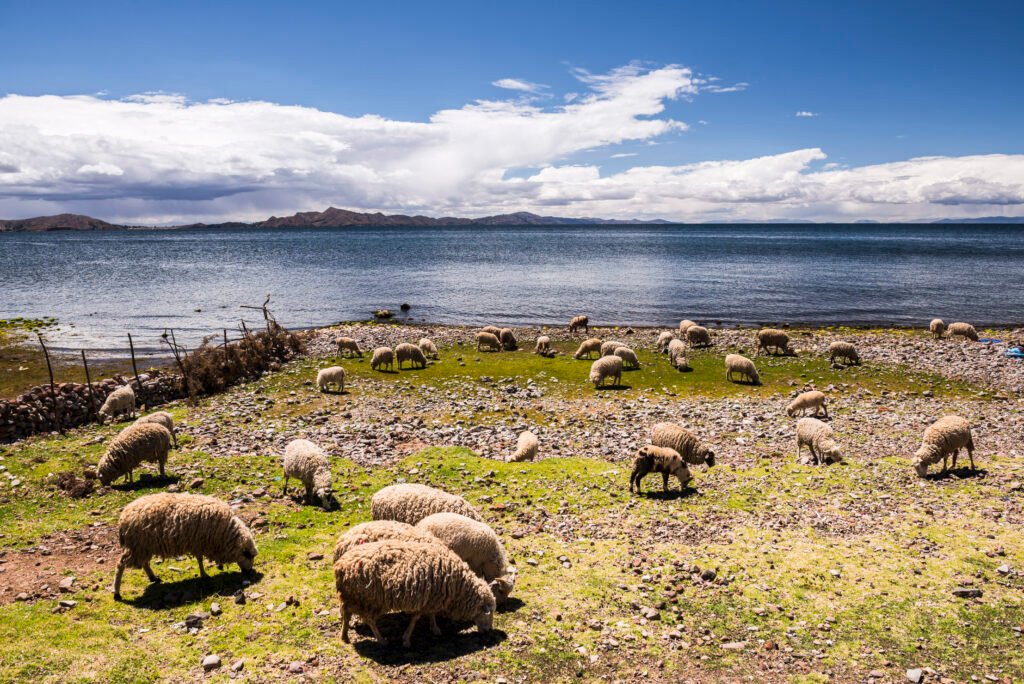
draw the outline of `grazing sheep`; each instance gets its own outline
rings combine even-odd
[[[669,345],[672,340],[677,339],[673,333],[665,330],[664,332],[660,333],[657,339],[657,349],[658,353],[666,353]]]
[[[495,326],[486,326],[481,329],[480,333],[481,332],[492,334],[496,337],[500,337],[501,329]]]
[[[425,368],[427,364],[427,360],[422,351],[418,346],[408,343],[401,343],[395,349],[395,354],[399,370],[401,370],[404,362],[408,362],[412,368]]]
[[[737,374],[746,378],[751,384],[760,385],[761,383],[758,372],[755,365],[750,359],[738,354],[730,354],[725,357],[726,377],[727,381],[733,382],[733,375]]]
[[[535,352],[533,353],[542,354],[551,351],[551,341],[549,336],[539,336],[536,341]]]
[[[394,370],[394,351],[388,347],[379,347],[374,349],[370,365],[372,370],[380,370],[386,367],[390,370]]]
[[[316,382],[318,388],[320,392],[327,392],[330,385],[335,384],[338,388],[338,392],[344,392],[345,378],[345,373],[344,368],[337,366],[332,366],[318,371]]]
[[[796,426],[797,448],[797,460],[800,460],[801,448],[806,446],[810,451],[815,463],[836,463],[842,460],[841,452],[834,439],[832,428],[827,424],[815,418],[808,417],[799,419]]]
[[[155,556],[171,560],[180,555],[191,555],[197,558],[201,577],[207,578],[203,558],[208,558],[220,567],[235,562],[243,572],[251,572],[257,550],[252,534],[245,524],[237,517],[229,505],[219,499],[202,495],[167,493],[158,493],[141,497],[125,506],[119,517],[118,532],[120,545],[124,550],[117,567],[114,585],[114,600],[121,600],[120,587],[124,568],[142,568],[152,583],[160,581],[150,567],[150,559]]]
[[[929,329],[932,334],[933,338],[938,339],[942,337],[946,327],[944,321],[941,319],[937,318],[930,321]]]
[[[630,478],[630,493],[635,483],[637,494],[641,493],[641,481],[650,472],[661,473],[663,478],[663,490],[667,493],[669,474],[674,476],[680,481],[680,492],[684,489],[692,477],[687,465],[678,452],[672,448],[649,445],[639,449],[635,455],[633,469]]]
[[[651,441],[654,446],[674,449],[683,459],[686,463],[693,465],[706,464],[709,468],[715,465],[715,453],[693,433],[685,428],[673,423],[664,422],[655,424],[652,428]]]
[[[828,350],[829,359],[831,363],[835,363],[836,358],[842,359],[849,365],[860,365],[860,359],[856,347],[852,343],[843,341],[835,341],[830,344]]]
[[[388,520],[376,520],[359,524],[348,530],[339,537],[334,550],[333,560],[334,564],[346,553],[357,545],[392,539],[400,539],[425,543],[442,543],[429,532],[406,523]]]
[[[335,341],[336,343],[338,356],[342,356],[344,351],[348,353],[345,356],[357,355],[361,358],[363,354],[359,347],[357,342],[355,339],[348,337],[338,337]]]
[[[793,353],[789,346],[789,337],[787,333],[778,329],[764,328],[757,333],[757,350],[755,355],[759,354],[763,349],[767,354],[773,348],[776,354],[785,355],[792,355]]]
[[[576,352],[574,353],[573,358],[578,360],[586,357],[588,360],[595,351],[600,355],[602,343],[600,339],[596,338],[590,338],[582,342]]]
[[[696,323],[688,319],[683,319],[679,324],[678,328],[680,336],[685,336],[689,328],[695,326]]]
[[[622,342],[611,340],[601,344],[600,351],[600,356],[612,356],[617,348],[625,346]]]
[[[287,496],[289,479],[293,477],[301,481],[305,488],[306,501],[310,501],[315,497],[324,509],[329,511],[338,508],[338,503],[333,494],[332,478],[327,455],[319,446],[308,440],[296,439],[286,445],[283,458],[283,495]]]
[[[107,396],[98,413],[99,419],[101,423],[105,423],[107,419],[111,419],[125,413],[130,417],[134,417],[136,408],[136,397],[134,391],[130,385],[124,385],[114,390]]]
[[[498,604],[505,603],[515,583],[516,573],[508,564],[505,551],[497,535],[489,525],[452,513],[439,513],[427,517],[420,521],[416,527],[431,534],[461,558],[475,574],[485,580],[489,585]]]
[[[417,345],[420,349],[425,357],[435,359],[439,359],[439,353],[437,348],[433,341],[428,338],[421,338]]]
[[[569,333],[571,334],[582,329],[585,333],[589,333],[589,318],[585,315],[579,315],[572,318],[569,324]]]
[[[402,483],[385,487],[376,492],[371,499],[371,512],[374,520],[393,520],[414,525],[423,518],[435,513],[446,512],[458,513],[475,520],[481,520],[481,516],[472,505],[463,498],[425,485],[409,483]]]
[[[485,348],[494,351],[502,351],[502,346],[500,340],[496,335],[488,332],[480,332],[475,335],[475,338],[478,352]]]
[[[516,451],[509,457],[508,462],[532,461],[537,456],[539,441],[536,435],[529,431],[523,431],[518,438]]]
[[[962,322],[954,322],[949,325],[946,330],[948,337],[958,336],[962,336],[973,341],[978,341],[979,337],[973,325]]]
[[[380,645],[387,644],[375,621],[387,613],[400,612],[412,614],[402,638],[403,646],[409,647],[413,630],[421,616],[428,615],[433,633],[439,634],[435,620],[437,614],[459,621],[472,621],[482,633],[491,630],[496,601],[493,594],[485,581],[475,575],[466,563],[455,553],[443,545],[401,540],[385,540],[355,546],[334,564],[335,582],[342,604],[342,641],[349,643],[348,630],[350,614],[358,615],[367,623]]]
[[[110,485],[113,481],[122,476],[126,476],[127,481],[132,481],[134,469],[144,461],[158,463],[160,476],[165,478],[165,467],[172,441],[172,435],[164,426],[157,423],[142,423],[131,425],[123,429],[109,444],[97,467],[97,477],[104,486]]]
[[[711,337],[709,331],[704,327],[696,325],[692,325],[686,329],[686,338],[688,343],[694,347],[707,347],[712,345]]]
[[[813,409],[813,415],[817,417],[819,409],[823,409],[825,417],[828,417],[826,396],[823,392],[814,390],[802,393],[789,403],[786,409],[787,416],[793,417],[799,411],[801,416],[805,414],[808,409]]]
[[[613,386],[618,386],[621,382],[621,376],[623,368],[623,362],[621,358],[617,356],[605,356],[593,362],[589,375],[589,380],[594,384],[595,388],[602,387],[606,379],[610,378],[614,380]]]
[[[689,368],[686,357],[686,347],[683,341],[677,339],[673,339],[669,342],[667,350],[669,359],[671,365],[679,370],[685,370]]]
[[[155,423],[163,426],[171,433],[173,446],[177,448],[178,444],[176,438],[173,417],[168,411],[158,411],[148,415],[139,417],[134,424]]]
[[[501,344],[505,350],[512,351],[516,350],[518,346],[517,340],[512,329],[508,328],[501,329],[499,337]]]
[[[926,477],[928,466],[943,461],[942,473],[947,470],[947,458],[952,455],[952,467],[956,468],[957,459],[960,449],[967,448],[972,470],[976,467],[973,461],[974,444],[969,422],[965,418],[950,415],[940,418],[925,430],[921,446],[914,455],[913,465],[919,477]]]
[[[622,359],[624,368],[627,369],[640,369],[640,363],[634,350],[624,346],[620,346],[614,350],[614,355]]]

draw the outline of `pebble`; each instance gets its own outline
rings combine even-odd
[[[980,588],[970,587],[960,587],[952,591],[953,595],[960,598],[979,598],[984,594]]]
[[[67,576],[61,580],[58,586],[60,591],[64,593],[69,593],[73,591],[73,586],[76,579],[74,576]]]
[[[239,659],[231,664],[230,669],[233,672],[240,672],[244,667],[244,659]]]
[[[299,661],[292,661],[288,666],[288,672],[291,674],[302,674],[304,671],[304,664]]]
[[[212,654],[204,657],[202,661],[202,666],[205,671],[210,671],[219,668],[221,665],[221,659],[217,654]]]
[[[210,613],[214,616],[218,616],[222,614],[222,608],[219,602],[214,602],[210,604]]]
[[[915,668],[913,669],[908,669],[906,672],[906,676],[907,680],[915,684],[917,684],[922,681],[923,675],[923,670],[919,668]]]

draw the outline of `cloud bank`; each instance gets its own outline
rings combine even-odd
[[[261,218],[336,205],[359,210],[475,216],[523,210],[570,216],[642,217],[681,220],[859,219],[900,220],[1004,214],[1024,215],[1024,155],[932,157],[854,168],[824,164],[827,155],[819,148],[795,150],[771,156],[668,166],[635,166],[607,174],[597,165],[575,163],[574,154],[631,143],[652,142],[687,130],[687,125],[664,115],[667,102],[744,89],[747,85],[719,86],[681,66],[646,67],[630,65],[600,75],[576,69],[579,88],[564,104],[544,107],[525,97],[542,86],[518,79],[499,79],[493,85],[516,92],[516,99],[483,100],[437,112],[425,121],[399,121],[372,115],[353,117],[311,108],[258,101],[190,101],[176,94],[149,93],[116,100],[100,96],[7,96],[0,98],[0,215],[6,219],[71,210],[117,221],[152,223]],[[623,160],[629,151],[608,155]]]

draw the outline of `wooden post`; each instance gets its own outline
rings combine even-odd
[[[41,334],[37,332],[37,336],[40,344],[43,350],[48,370],[50,383],[51,395],[53,402],[55,420],[56,420],[58,431],[63,433],[63,425],[60,407],[58,400],[58,396],[55,387],[54,379],[51,361],[45,344]]]
[[[96,401],[86,357],[85,351],[81,349],[81,354],[87,382],[89,400],[90,404],[90,409],[89,414],[92,419],[95,420],[97,416],[97,410]]]
[[[185,384],[187,395],[191,400],[192,394],[192,387],[181,357],[181,352],[176,342],[173,329],[165,330],[162,339],[167,343],[171,349],[182,375],[182,380]],[[170,340],[168,340],[168,331],[170,335]]]

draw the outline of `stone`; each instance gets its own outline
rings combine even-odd
[[[721,648],[724,650],[740,651],[745,649],[747,643],[743,641],[737,641],[735,642],[730,642],[722,644]]]
[[[69,593],[73,591],[73,586],[76,578],[73,576],[68,576],[61,580],[58,586],[60,591],[64,593]]]
[[[197,477],[190,481],[188,487],[191,489],[195,489],[199,488],[203,485],[205,480],[201,477]]]
[[[307,555],[307,559],[311,561],[316,561],[324,559],[324,554],[316,552],[312,552]]]
[[[915,668],[913,669],[908,669],[906,672],[906,676],[907,680],[915,684],[917,684],[922,681],[923,675],[923,670],[919,668]]]
[[[210,606],[210,613],[214,616],[218,616],[222,614],[222,608],[219,602],[213,602]]]
[[[231,664],[230,669],[233,672],[240,672],[244,667],[244,659],[239,659]]]
[[[61,600],[58,604],[60,608],[69,609],[74,608],[77,604],[77,602],[73,600],[69,600],[65,599],[66,600]]]
[[[700,573],[700,578],[705,581],[709,582],[714,580],[717,576],[717,572],[713,569],[708,568],[704,570]]]
[[[299,661],[292,661],[288,666],[288,672],[291,674],[302,674],[304,671],[304,664]]]
[[[221,659],[217,654],[212,654],[204,657],[202,661],[202,666],[205,671],[210,671],[219,668],[221,665]]]
[[[954,596],[961,598],[979,598],[984,594],[980,588],[970,587],[960,587],[952,591]]]

